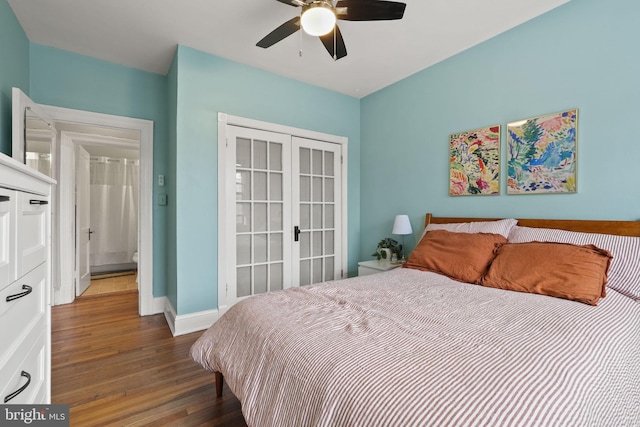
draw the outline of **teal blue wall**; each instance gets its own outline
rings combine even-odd
[[[359,167],[360,149],[360,100],[299,82],[185,47],[178,46],[177,151],[176,155],[177,257],[178,315],[217,308],[217,175],[217,112],[348,137],[349,174],[348,178],[349,212],[349,270],[356,270],[359,249],[360,191]]]
[[[533,20],[371,95],[361,100],[362,147],[361,152],[361,258],[368,259],[379,239],[391,235],[393,216],[399,213],[409,213],[416,236],[409,237],[407,247],[412,248],[422,229],[424,212],[430,212],[442,216],[475,216],[608,219],[640,219],[640,188],[637,184],[640,146],[635,128],[640,116],[640,27],[637,22],[640,12],[640,3],[636,0],[573,0]],[[566,195],[506,195],[505,123],[570,108],[579,108],[578,147],[578,193]],[[502,192],[500,196],[448,197],[448,140],[450,134],[495,124],[502,124]]]
[[[12,87],[19,87],[24,93],[29,94],[29,41],[13,12],[6,0],[0,0],[0,152],[11,156],[11,133],[12,129],[11,96]]]
[[[65,51],[32,43],[30,47],[30,96],[36,103],[149,120],[154,120],[154,176],[167,173],[167,157],[168,145],[166,77],[156,74],[138,70]],[[154,279],[153,290],[154,296],[164,296],[166,292],[165,276],[166,240],[166,214],[165,207],[158,206],[156,202],[159,188],[155,182],[153,194],[154,203],[153,216],[154,262]]]
[[[166,275],[167,297],[174,308],[178,307],[177,270],[177,266],[176,262],[177,258],[176,244],[177,234],[177,224],[176,211],[177,205],[176,188],[177,176],[176,172],[177,142],[177,90],[178,78],[177,51],[167,75],[168,117],[168,173],[165,179],[166,191],[168,195],[167,216],[166,251],[167,255],[166,260]]]

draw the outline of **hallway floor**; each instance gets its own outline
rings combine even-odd
[[[111,273],[96,275],[91,277],[91,284],[81,296],[81,297],[85,297],[109,294],[120,293],[137,292],[138,288],[138,285],[136,281],[137,271],[132,271]]]

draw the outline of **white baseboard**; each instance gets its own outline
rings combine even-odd
[[[207,329],[219,318],[218,310],[210,310],[184,315],[177,315],[175,310],[170,301],[166,297],[166,302],[164,308],[165,317],[173,336],[177,336],[186,334]]]
[[[51,304],[52,306],[59,305],[68,304],[74,302],[75,298],[75,290],[73,286],[62,287],[53,289],[52,301]]]
[[[150,314],[159,314],[164,312],[166,304],[168,300],[167,298],[163,296],[164,297],[154,297],[153,300],[152,309],[152,313]]]

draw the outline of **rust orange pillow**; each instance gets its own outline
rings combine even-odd
[[[507,239],[503,235],[484,233],[460,233],[443,230],[433,230],[427,232],[413,251],[403,267],[439,273],[456,280],[468,283],[476,283],[486,272],[490,263],[495,257],[494,250],[497,244],[507,243]]]
[[[479,280],[478,284],[489,287],[522,292],[534,293],[577,301],[596,306],[599,299],[606,296],[607,275],[612,257],[610,253],[593,245],[575,245],[563,243],[541,242],[530,242],[528,243],[508,243],[495,248],[496,255],[486,275]]]

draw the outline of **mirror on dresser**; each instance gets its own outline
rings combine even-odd
[[[31,168],[36,170],[50,177],[55,177],[55,129],[50,118],[42,111],[40,107],[18,88],[12,88],[12,114],[13,118],[12,139],[12,157]]]

